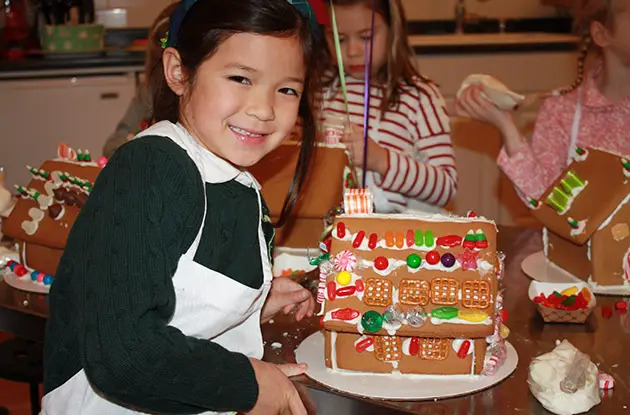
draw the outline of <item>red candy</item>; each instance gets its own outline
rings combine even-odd
[[[360,353],[364,351],[368,348],[374,344],[374,340],[372,337],[368,337],[358,342],[355,346],[356,351]]]
[[[359,248],[365,236],[365,232],[361,230],[361,231],[358,232],[353,242],[353,247],[355,248]]]
[[[329,300],[335,300],[336,296],[336,285],[334,281],[331,281],[327,283],[327,292]]]
[[[410,341],[409,351],[410,355],[414,356],[418,354],[419,350],[420,343],[418,337],[412,337]]]
[[[356,291],[359,292],[363,292],[365,288],[363,281],[359,279],[355,283]]]
[[[378,241],[378,236],[376,233],[372,233],[369,238],[368,245],[369,248],[371,249],[375,249]]]
[[[341,222],[340,221],[337,225],[337,234],[338,238],[344,238],[346,233],[346,230],[345,223]]]
[[[488,248],[488,244],[487,240],[479,240],[475,242],[475,247],[478,249],[483,249]]]
[[[432,250],[427,253],[425,258],[428,264],[433,265],[437,265],[440,261],[440,255],[436,250]]]
[[[410,230],[407,231],[406,236],[406,242],[408,247],[413,247],[415,244],[415,238],[414,231],[410,229]]]
[[[612,316],[612,307],[608,306],[602,306],[601,310],[603,318],[608,319]]]
[[[356,291],[356,287],[354,286],[347,286],[341,288],[336,291],[336,296],[339,297],[344,297],[353,295]]]
[[[20,264],[15,267],[14,272],[18,277],[21,277],[27,274],[28,272],[26,268],[22,265]]]
[[[477,215],[473,210],[469,210],[467,213],[467,217],[469,218],[473,218],[478,216]]]
[[[449,248],[455,247],[461,245],[462,241],[462,237],[457,235],[448,235],[446,236],[438,237],[436,242],[438,246],[445,247],[451,247]]]
[[[320,328],[324,328],[324,317],[326,317],[322,315],[319,320],[319,322]]]
[[[385,257],[379,256],[381,257],[377,257],[374,261],[374,265],[377,270],[383,271],[387,269],[389,265],[389,261]]]
[[[626,302],[622,301],[619,301],[615,303],[615,308],[618,310],[626,310],[628,305]]]
[[[343,308],[345,309],[336,310],[331,313],[331,317],[334,319],[346,321],[352,320],[356,318],[360,315],[359,311],[349,308]]]
[[[457,353],[457,356],[462,359],[464,359],[468,354],[469,348],[470,350],[471,342],[468,340],[464,340],[466,341],[463,341]]]
[[[502,309],[502,320],[504,323],[508,321],[508,314],[506,310],[504,309]]]

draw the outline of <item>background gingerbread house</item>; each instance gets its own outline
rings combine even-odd
[[[579,278],[601,285],[618,285],[630,283],[630,188],[630,164],[627,159],[621,156],[597,149],[578,149],[573,161],[565,171],[547,190],[539,201],[532,200],[533,214],[544,225],[543,234],[544,255],[552,262]]]

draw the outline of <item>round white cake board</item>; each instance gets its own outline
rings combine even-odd
[[[296,349],[296,362],[309,364],[306,375],[315,381],[332,389],[352,395],[371,398],[397,400],[429,400],[452,397],[470,394],[490,387],[500,382],[509,376],[516,368],[518,361],[518,354],[511,344],[506,342],[507,348],[507,359],[494,376],[477,376],[457,375],[453,376],[425,375],[382,374],[361,372],[341,371],[332,371],[325,366],[324,355],[324,334],[319,331],[306,338]]]
[[[530,255],[524,259],[521,265],[523,272],[531,278],[541,282],[565,283],[586,282],[554,264],[546,258],[543,251],[539,251]],[[589,284],[591,291],[596,294],[605,295],[627,296],[630,295],[630,286],[621,285],[617,286],[604,286],[596,284]]]
[[[42,294],[48,294],[49,292],[50,286],[43,285],[32,281],[29,274],[21,278],[16,276],[11,272],[4,272],[4,280],[6,283],[14,288],[25,291],[37,293]]]

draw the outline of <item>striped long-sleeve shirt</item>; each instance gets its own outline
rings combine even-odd
[[[380,106],[384,91],[383,87],[371,86],[369,137],[388,150],[388,170],[384,176],[374,172],[368,172],[367,183],[375,195],[375,207],[378,212],[402,212],[408,210],[436,211],[447,203],[455,194],[457,177],[454,154],[450,134],[450,124],[442,96],[435,85],[418,80],[415,85],[401,84],[399,104],[381,115]],[[351,123],[362,125],[364,106],[364,81],[347,76],[347,88]],[[323,101],[321,105],[321,122],[330,116],[345,116],[345,106],[343,96],[337,82],[323,92]]]

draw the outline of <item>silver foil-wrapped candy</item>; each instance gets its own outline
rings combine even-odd
[[[425,310],[421,307],[415,307],[407,311],[406,316],[407,324],[415,328],[423,327],[429,317]]]
[[[404,313],[399,305],[392,305],[387,307],[383,314],[383,318],[386,323],[393,325],[397,325],[403,323],[405,317]]]

